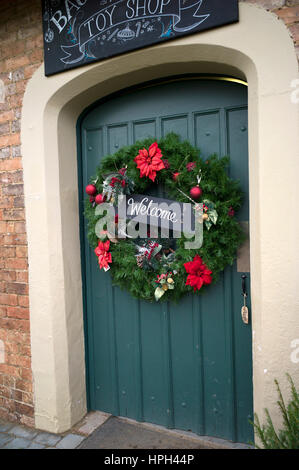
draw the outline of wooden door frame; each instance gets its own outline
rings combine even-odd
[[[226,74],[249,82],[249,140],[252,300],[253,311],[254,383],[254,408],[261,416],[266,405],[277,420],[276,397],[273,379],[277,377],[283,386],[286,382],[284,372],[288,371],[296,377],[296,364],[292,364],[288,354],[290,341],[299,336],[297,316],[298,308],[296,289],[299,282],[297,269],[299,258],[295,233],[299,231],[299,221],[287,218],[278,226],[274,216],[278,212],[284,213],[286,198],[290,213],[296,213],[296,198],[294,194],[298,189],[296,178],[299,168],[299,161],[297,157],[299,116],[298,109],[291,101],[292,83],[298,76],[298,66],[294,46],[287,29],[274,15],[256,6],[241,2],[239,23],[151,47],[46,78],[42,65],[35,73],[28,84],[24,98],[22,114],[22,146],[29,267],[30,299],[30,318],[36,427],[53,432],[62,432],[68,429],[86,413],[84,346],[78,198],[76,154],[76,122],[83,110],[100,98],[126,87],[165,76],[172,76],[183,70],[187,73]],[[284,178],[280,180],[280,191],[273,191],[281,170],[281,155],[284,155]],[[283,296],[277,286],[283,286]]]

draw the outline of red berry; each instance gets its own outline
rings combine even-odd
[[[105,200],[105,196],[101,195],[103,194],[98,194],[95,198],[95,200],[96,204],[100,204],[104,202]]]
[[[195,200],[198,200],[201,196],[202,195],[202,191],[200,187],[198,186],[194,186],[196,187],[191,188],[190,193],[191,198]]]
[[[88,195],[93,196],[95,195],[97,191],[95,186],[92,184],[90,184],[86,186],[85,190]]]

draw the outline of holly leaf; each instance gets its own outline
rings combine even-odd
[[[217,214],[216,210],[212,210],[208,211],[209,218],[211,222],[215,225],[216,225],[218,217],[218,212]]]
[[[205,223],[206,226],[209,231],[212,225],[213,225],[211,221],[210,220],[206,220]]]

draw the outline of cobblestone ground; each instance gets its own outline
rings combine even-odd
[[[7,423],[0,421],[0,449],[74,449],[78,447],[86,437],[72,432],[72,433],[61,435],[53,434],[25,427],[20,425],[16,425],[11,423]]]

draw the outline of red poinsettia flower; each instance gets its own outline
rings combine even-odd
[[[194,162],[191,162],[187,163],[186,167],[188,172],[190,172],[196,167],[196,163]]]
[[[116,183],[121,184],[122,187],[125,187],[125,180],[122,180],[115,177],[112,177],[111,179],[110,186],[113,187],[114,187]]]
[[[228,215],[230,217],[234,217],[235,213],[235,212],[232,206],[229,208]]]
[[[99,241],[98,243],[98,247],[94,250],[97,257],[98,255],[98,260],[100,268],[101,269],[103,268],[108,269],[109,265],[109,263],[112,263],[112,256],[110,252],[109,251],[110,245],[110,241],[108,240],[105,242]]]
[[[169,169],[170,167],[169,161],[166,159],[164,159],[162,160],[164,165],[165,169]]]
[[[161,150],[159,148],[157,142],[154,142],[149,148],[149,150],[143,149],[139,150],[139,154],[135,157],[134,161],[136,162],[138,170],[140,168],[140,178],[145,177],[143,176],[150,178],[154,183],[156,176],[156,172],[161,170],[165,168],[163,161],[161,160],[162,156]]]
[[[200,256],[196,255],[192,261],[184,264],[185,269],[188,274],[186,285],[190,285],[190,286],[194,287],[194,292],[201,289],[202,286],[206,284],[206,285],[211,284],[212,280],[211,272],[203,262]]]
[[[126,173],[127,169],[128,168],[124,167],[120,169],[118,173],[122,175],[123,177]]]

